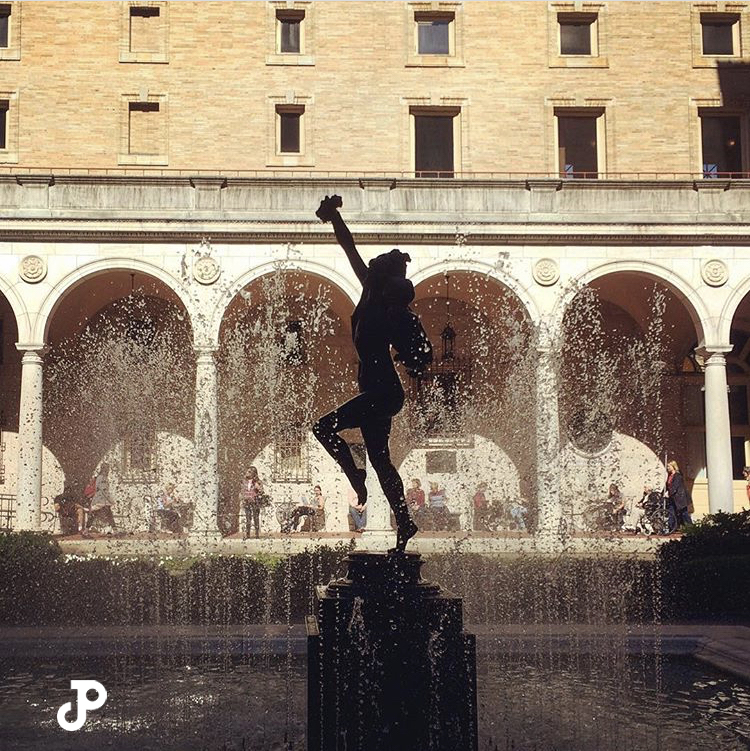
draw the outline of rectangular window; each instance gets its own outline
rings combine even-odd
[[[11,6],[7,4],[0,4],[0,48],[9,48]]]
[[[131,102],[127,105],[129,110],[128,137],[128,153],[132,154],[153,155],[160,154],[162,150],[160,140],[160,107],[158,102]]]
[[[122,478],[124,482],[143,483],[149,484],[156,482],[158,474],[157,459],[157,444],[155,431],[142,426],[131,426],[125,439],[123,447],[124,453],[124,460],[122,470]]]
[[[594,38],[595,24],[597,18],[595,14],[561,13],[558,16],[560,55],[592,55],[595,51],[591,40]]]
[[[737,115],[701,115],[701,130],[703,174],[704,178],[714,178],[743,172],[741,132],[741,118]]]
[[[300,54],[302,50],[302,25],[305,15],[305,11],[277,11],[276,15],[277,21],[277,39],[278,51],[281,53]]]
[[[415,156],[415,171],[417,177],[454,177],[454,115],[424,114],[414,114]]]
[[[305,427],[300,424],[292,424],[279,430],[274,441],[274,466],[272,478],[272,482],[306,483],[310,482],[310,470],[308,436]]]
[[[132,6],[130,10],[130,49],[131,53],[144,52],[159,52],[161,45],[162,32],[160,22],[160,7],[148,6]]]
[[[598,152],[597,135],[598,125],[597,120],[600,115],[557,114],[558,128],[558,148],[559,170],[561,177],[594,178],[598,177]]]
[[[301,123],[304,107],[277,107],[278,135],[279,153],[300,154],[302,147],[301,138]]]
[[[702,55],[717,55],[730,56],[738,54],[739,40],[739,16],[735,14],[701,14]]]
[[[9,100],[0,100],[0,150],[4,150],[7,149],[8,137],[8,120]]]
[[[417,52],[421,55],[441,55],[446,56],[452,54],[451,43],[452,25],[456,16],[452,13],[433,14],[429,13],[415,13],[415,20],[417,27]]]

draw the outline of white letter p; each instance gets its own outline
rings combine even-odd
[[[71,689],[77,692],[76,702],[77,712],[75,720],[71,723],[65,719],[65,715],[72,710],[72,702],[67,702],[58,709],[57,718],[60,727],[68,731],[77,731],[83,726],[86,720],[87,711],[100,708],[107,701],[107,692],[103,685],[95,680],[71,680]],[[90,701],[87,697],[88,690],[94,690],[97,694],[96,700]]]

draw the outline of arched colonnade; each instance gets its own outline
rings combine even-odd
[[[217,354],[226,313],[239,294],[264,276],[282,270],[318,278],[334,289],[339,298],[353,307],[359,293],[353,276],[338,263],[301,258],[254,263],[246,272],[211,284],[198,283],[177,266],[171,268],[135,258],[115,257],[93,260],[54,280],[50,274],[29,295],[27,282],[0,275],[0,293],[14,319],[20,363],[20,387],[18,395],[18,465],[15,528],[39,529],[43,445],[43,398],[45,355],[54,344],[49,335],[66,304],[77,291],[125,274],[149,282],[155,295],[163,295],[183,311],[190,325],[195,371],[192,483],[199,523],[194,533],[214,535],[218,530],[219,486],[219,439]],[[591,266],[582,272],[573,270],[566,276],[565,262],[560,264],[561,279],[541,285],[510,267],[478,261],[416,257],[409,275],[418,291],[432,280],[462,274],[487,279],[499,290],[507,290],[534,333],[529,345],[536,349],[535,456],[540,531],[554,532],[560,517],[558,456],[561,448],[561,438],[558,391],[560,344],[566,312],[584,285],[615,289],[619,280],[661,285],[681,305],[683,340],[692,339],[704,356],[706,470],[711,511],[732,509],[731,431],[727,393],[727,355],[732,349],[732,322],[750,294],[750,278],[718,288],[700,288],[661,262],[612,261]]]

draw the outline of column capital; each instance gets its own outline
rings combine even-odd
[[[696,348],[696,351],[705,356],[710,356],[714,354],[722,354],[722,355],[730,353],[734,348],[733,344],[728,343],[726,344],[704,344],[703,346]]]
[[[218,351],[218,346],[210,345],[195,345],[193,348],[196,356],[197,362],[213,362],[216,354]]]
[[[697,350],[702,356],[704,360],[704,367],[715,367],[717,366],[726,367],[726,355],[731,352],[733,348],[731,344],[724,346],[707,346]]]
[[[23,353],[23,358],[33,355],[35,355],[41,359],[48,351],[48,345],[41,343],[32,343],[18,342],[16,345],[17,350]]]

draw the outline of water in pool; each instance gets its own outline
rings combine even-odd
[[[95,751],[110,749],[117,751],[301,751],[305,746],[305,663],[303,657],[243,655],[223,658],[166,652],[158,658],[124,655],[75,659],[3,655],[0,659],[0,750]],[[480,748],[484,751],[732,751],[750,748],[750,686],[686,657],[630,656],[615,664],[601,656],[538,654],[485,654],[478,664]],[[93,678],[103,683],[109,692],[106,706],[90,715],[82,730],[73,734],[62,730],[56,722],[57,707],[71,700],[70,678]]]

